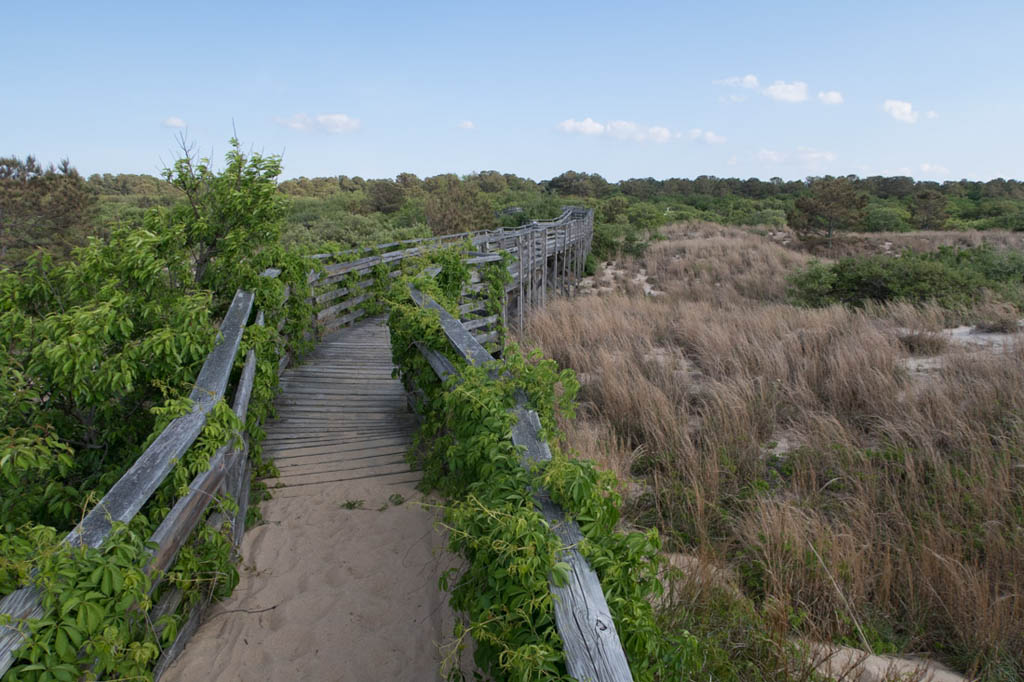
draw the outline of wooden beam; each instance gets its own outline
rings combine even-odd
[[[205,426],[206,416],[223,395],[245,327],[251,312],[254,294],[240,290],[236,294],[220,327],[221,340],[207,358],[196,380],[196,386],[190,395],[194,405],[191,412],[172,421],[79,524],[63,540],[67,544],[99,547],[109,534],[114,521],[126,523],[131,520],[169,473],[177,461],[191,445]],[[18,589],[0,600],[0,614],[11,615],[11,624],[0,628],[0,674],[5,673],[13,662],[13,655],[27,635],[25,620],[44,616],[41,592],[33,585]]]
[[[556,626],[562,639],[568,672],[576,679],[597,682],[632,682],[632,675],[597,575],[576,548],[584,537],[575,522],[567,522],[564,512],[552,502],[546,491],[537,490],[533,499],[564,547],[556,557],[570,566],[566,584],[561,586],[550,583],[554,605]],[[536,413],[526,408],[526,395],[520,395],[519,403],[514,410],[517,420],[509,434],[514,444],[522,448],[521,463],[524,467],[551,459],[550,447],[540,437],[541,423]],[[445,332],[456,351],[473,365],[493,360],[469,333],[450,333],[446,327]],[[439,306],[428,297],[417,291],[414,300],[422,307]],[[430,351],[433,356],[441,355],[417,343],[421,351]],[[440,377],[449,375],[434,367]],[[449,321],[458,322],[448,314]]]
[[[98,547],[108,535],[114,521],[128,523],[145,503],[205,426],[206,416],[223,395],[252,307],[254,297],[252,293],[238,290],[220,328],[222,339],[207,358],[196,380],[196,386],[190,395],[194,407],[190,413],[171,422],[121,478],[65,539],[67,543]]]

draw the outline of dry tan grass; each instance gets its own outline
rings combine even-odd
[[[568,425],[569,437],[583,455],[597,458],[617,473],[633,473],[645,494],[629,496],[631,521],[659,525],[670,550],[710,555],[742,576],[748,595],[785,614],[801,614],[800,634],[821,638],[861,637],[855,624],[865,624],[869,632],[888,631],[907,650],[942,652],[964,671],[1003,680],[1024,672],[1024,356],[1024,345],[1012,344],[1000,352],[930,345],[928,352],[944,352],[941,367],[924,382],[908,373],[908,334],[927,345],[944,323],[942,309],[878,304],[856,312],[838,306],[808,311],[784,304],[785,275],[808,257],[761,237],[729,228],[687,225],[673,230],[669,239],[651,247],[644,264],[667,296],[652,297],[629,292],[553,303],[530,318],[525,341],[581,374],[583,418]],[[768,447],[785,433],[789,453]]]
[[[975,247],[985,244],[1001,249],[1024,250],[1024,233],[1001,230],[971,231],[922,231],[908,232],[844,233],[837,236],[829,248],[824,242],[802,243],[794,238],[793,245],[818,255],[833,258],[873,254],[898,253],[908,249],[915,251],[934,251],[941,246],[962,247]]]

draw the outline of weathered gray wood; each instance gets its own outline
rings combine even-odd
[[[35,586],[21,587],[0,600],[0,613],[11,615],[11,625],[0,627],[0,675],[6,672],[13,663],[13,654],[20,647],[28,633],[26,621],[43,617],[45,613],[42,607],[42,594]]]
[[[499,254],[487,254],[489,255],[484,255],[463,259],[463,263],[467,265],[475,265],[500,261],[503,257]]]
[[[540,292],[541,304],[542,306],[546,305],[546,286],[548,262],[548,232],[546,228],[543,235],[542,254],[543,252],[541,267],[540,265],[541,283]]]
[[[164,571],[173,563],[178,553],[199,523],[205,510],[224,486],[236,461],[234,456],[236,449],[235,438],[219,449],[211,459],[209,469],[197,475],[190,484],[188,493],[178,500],[149,539],[157,545],[145,569],[148,574]],[[253,388],[256,362],[255,352],[249,350],[235,395],[233,410],[244,425]],[[155,580],[150,588],[154,590],[159,583]],[[235,493],[229,485],[228,492]]]
[[[485,317],[466,321],[462,321],[463,326],[468,330],[471,330],[488,326],[494,323],[500,318],[497,314]]]
[[[483,299],[476,299],[461,305],[458,308],[460,315],[463,314],[484,310],[487,304],[487,300]]]
[[[342,287],[340,288],[334,289],[316,296],[314,300],[316,304],[322,304],[336,298],[344,296],[350,293],[350,287]],[[373,285],[374,281],[373,279],[365,279],[356,283],[356,288],[368,288]]]
[[[592,680],[596,682],[617,682],[632,681],[632,675],[597,575],[576,548],[583,537],[576,522],[566,522],[564,512],[552,502],[546,492],[541,490],[534,493],[535,502],[563,544],[558,560],[569,564],[568,582],[562,586],[550,585],[554,600],[556,626],[562,639],[569,674],[579,680]],[[514,444],[523,448],[521,459],[524,466],[552,459],[549,447],[539,436],[541,425],[536,413],[520,405],[515,411],[517,422],[512,429],[511,437]]]
[[[128,522],[146,502],[202,430],[208,413],[223,395],[255,296],[251,293],[238,290],[220,328],[222,339],[207,358],[196,380],[196,386],[190,395],[194,406],[190,413],[172,421],[73,531],[63,539],[68,544],[98,547],[108,535],[114,521]],[[0,601],[0,613],[12,615],[11,625],[0,627],[0,674],[5,673],[13,662],[13,654],[24,641],[24,619],[42,617],[42,595],[33,585],[17,590]]]
[[[517,237],[518,287],[518,297],[517,301],[518,315],[518,327],[521,333],[524,326],[525,305],[524,296],[524,285],[523,240],[521,232]]]
[[[439,378],[443,381],[448,377],[457,373],[456,369],[449,359],[439,352],[424,345],[419,342],[415,342],[416,347],[418,348]]]
[[[553,254],[553,272],[562,271],[562,287],[570,288],[582,274],[586,256],[592,243],[592,212],[566,208],[555,221],[531,223],[515,230],[499,230],[393,242],[374,248],[410,247],[330,266],[328,276],[320,277],[312,270],[307,279],[325,286],[344,278],[350,272],[369,272],[379,263],[394,263],[437,246],[455,243],[467,237],[486,252],[498,248],[516,252],[516,261],[508,268],[515,278],[508,290],[518,292],[516,307],[522,328],[526,307],[546,299],[544,273],[549,255]],[[192,412],[172,422],[74,531],[67,536],[65,541],[97,547],[109,531],[111,521],[127,521],[138,511],[170,470],[173,462],[187,449],[202,430],[206,415],[223,393],[245,321],[251,311],[252,295],[238,292],[221,327],[224,338],[207,360],[192,395],[194,407]],[[31,587],[25,587],[0,600],[0,612],[14,616],[14,625],[22,624],[24,618],[42,616],[39,594]],[[23,639],[13,627],[0,628],[0,674],[9,668],[12,653]],[[459,344],[478,362],[491,358],[467,329],[462,328],[472,343],[462,338]],[[238,464],[227,466],[226,478],[230,479],[230,489],[240,491],[247,478]],[[317,295],[313,300],[324,303],[349,294],[345,287]],[[356,320],[363,312],[358,311],[331,321],[324,328],[332,328]],[[489,262],[498,258],[496,254],[485,256],[480,252],[470,252],[467,259]],[[261,275],[274,278],[282,274],[278,268],[269,268]],[[291,360],[287,353],[278,365],[282,372]],[[372,286],[372,279],[365,279],[357,285],[363,289]],[[247,465],[247,458],[232,454],[233,460]],[[402,272],[393,269],[388,275],[396,278]],[[370,249],[347,251],[355,256]],[[371,429],[374,422],[362,420],[364,426]],[[458,331],[449,324],[450,331],[460,339]],[[536,278],[538,269],[542,278],[539,287]],[[319,258],[326,260],[330,255],[320,253]],[[299,426],[302,420],[289,420]],[[238,513],[244,523],[244,512]]]
[[[421,307],[438,311],[442,328],[446,336],[459,353],[471,364],[480,365],[493,361],[493,357],[479,344],[469,331],[464,328],[461,323],[428,296],[418,291],[414,286],[410,285],[410,289],[413,300]]]
[[[473,336],[481,345],[492,342],[496,341],[499,335],[497,331],[486,332],[488,333],[477,334]]]
[[[337,318],[329,319],[322,324],[322,328],[326,331],[329,331],[359,319],[365,315],[365,309],[359,309],[347,315]]]
[[[164,650],[157,662],[153,675],[154,682],[160,679],[181,653],[191,636],[197,631],[202,619],[202,615],[208,604],[208,599],[204,598],[192,606],[187,619],[180,629],[172,645]]]
[[[599,682],[632,682],[632,675],[597,575],[576,548],[583,537],[576,522],[567,522],[563,511],[551,501],[546,492],[539,490],[534,493],[535,502],[564,546],[557,559],[570,565],[566,584],[559,586],[551,582],[556,624],[563,643],[568,671],[575,679]],[[520,402],[514,412],[517,418],[510,435],[514,444],[522,448],[521,460],[524,466],[551,459],[550,447],[540,437],[541,424],[536,413],[525,407],[525,396],[521,396]],[[481,352],[461,334],[445,329],[445,333],[457,351],[469,361],[478,365],[492,358],[485,351]],[[455,369],[435,366],[439,353],[417,344],[439,376],[446,377]],[[413,299],[422,307],[430,307],[430,298],[417,292]]]
[[[163,521],[149,539],[158,545],[145,568],[146,573],[151,574],[166,570],[173,562],[182,546],[186,543],[192,532],[198,525],[206,509],[221,489],[226,475],[224,460],[231,447],[230,444],[219,449],[211,460],[211,468],[197,475],[189,487],[189,493],[178,500]],[[155,581],[151,587],[155,588],[160,582]]]
[[[339,312],[348,309],[369,299],[369,295],[364,294],[344,301],[335,305],[323,309],[316,314],[317,321],[321,322],[326,319],[334,316]]]
[[[184,595],[179,588],[175,587],[168,590],[153,607],[148,615],[149,621],[153,628],[154,632],[158,637],[164,628],[157,623],[163,616],[172,614],[176,611],[182,600]]]
[[[239,290],[236,294],[220,328],[222,338],[204,363],[190,397],[194,404],[190,413],[171,422],[123,476],[65,539],[68,543],[98,547],[107,536],[113,522],[128,523],[145,503],[202,430],[208,413],[223,395],[253,303],[253,293]]]

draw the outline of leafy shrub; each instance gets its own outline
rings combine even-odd
[[[937,252],[919,253],[907,251],[898,257],[879,255],[845,258],[830,266],[815,261],[789,278],[791,300],[798,305],[821,306],[836,303],[859,306],[867,302],[902,301],[921,303],[932,300],[946,308],[959,309],[983,300],[988,295],[985,291],[994,291],[1000,298],[1020,307],[1024,299],[1021,283],[1024,279],[1024,254],[1008,251],[999,251],[984,246],[965,249],[940,248]]]
[[[899,232],[911,230],[909,213],[905,208],[871,202],[868,207],[864,227],[865,231],[874,232]]]

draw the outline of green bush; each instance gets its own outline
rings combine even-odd
[[[876,203],[868,205],[866,221],[864,227],[865,231],[874,232],[903,232],[911,229],[909,212],[906,208]]]
[[[915,303],[934,301],[946,308],[959,309],[982,300],[987,290],[1020,308],[1024,303],[1024,254],[1011,251],[999,251],[985,246],[965,249],[941,248],[937,252],[917,253],[908,251],[896,258],[882,255],[847,258],[829,266],[814,260],[789,278],[790,298],[797,305],[820,306],[836,303],[859,306],[867,302],[904,301]]]

